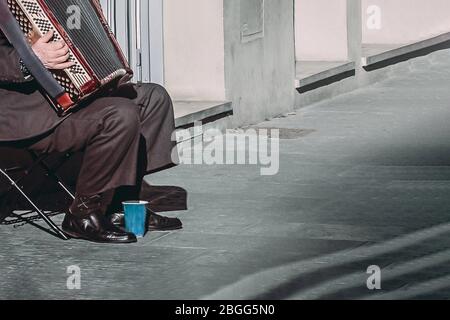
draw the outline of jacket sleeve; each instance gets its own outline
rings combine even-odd
[[[11,44],[8,41],[4,35],[0,31],[0,83],[5,84],[19,83],[23,83],[27,82],[27,81],[22,73],[20,66],[20,58],[18,54]]]

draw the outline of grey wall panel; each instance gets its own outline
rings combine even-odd
[[[149,20],[150,37],[148,46],[150,59],[149,59],[151,75],[151,82],[162,84],[164,84],[164,45],[163,12],[163,0],[149,0],[149,5],[148,10],[150,19]]]

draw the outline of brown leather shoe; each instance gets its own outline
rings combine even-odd
[[[112,224],[104,215],[108,202],[108,198],[103,195],[96,195],[91,197],[81,197],[77,196],[73,204],[69,210],[71,212],[66,215],[62,225],[63,231],[69,236],[76,239],[80,239],[100,243],[133,243],[138,241],[135,235],[124,231]]]
[[[147,227],[148,231],[169,231],[182,229],[183,226],[181,221],[177,218],[171,218],[162,216],[157,214],[153,212],[147,208],[147,213],[148,217],[147,222]],[[125,226],[125,217],[124,212],[119,212],[107,216],[107,217],[111,223],[119,227],[124,228]]]
[[[66,215],[62,225],[62,228],[65,233],[72,238],[85,240],[98,243],[114,243],[116,244],[133,243],[137,242],[137,238],[134,234],[128,233],[114,226],[111,226],[108,220],[103,215],[96,213],[83,217],[78,217],[71,214]]]

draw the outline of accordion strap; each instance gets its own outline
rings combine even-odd
[[[10,11],[6,0],[0,0],[0,28],[1,30],[16,50],[24,63],[27,67],[33,76],[50,97],[51,98],[59,102],[60,101],[66,104],[71,102],[62,86],[56,81],[52,75],[46,68],[35,54],[23,33],[16,19]]]

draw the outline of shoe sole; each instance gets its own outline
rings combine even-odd
[[[107,241],[93,240],[85,238],[67,231],[63,230],[63,232],[71,238],[71,239],[88,241],[89,242],[105,244],[125,244],[136,243],[137,241],[138,240],[119,241]]]
[[[180,227],[163,228],[158,228],[148,227],[147,231],[174,231],[183,229],[183,226],[178,226]],[[117,227],[124,228],[124,226],[119,224],[113,224]]]
[[[153,228],[149,227],[148,230],[149,231],[174,231],[179,230],[183,228],[181,225],[180,227],[164,228]]]

